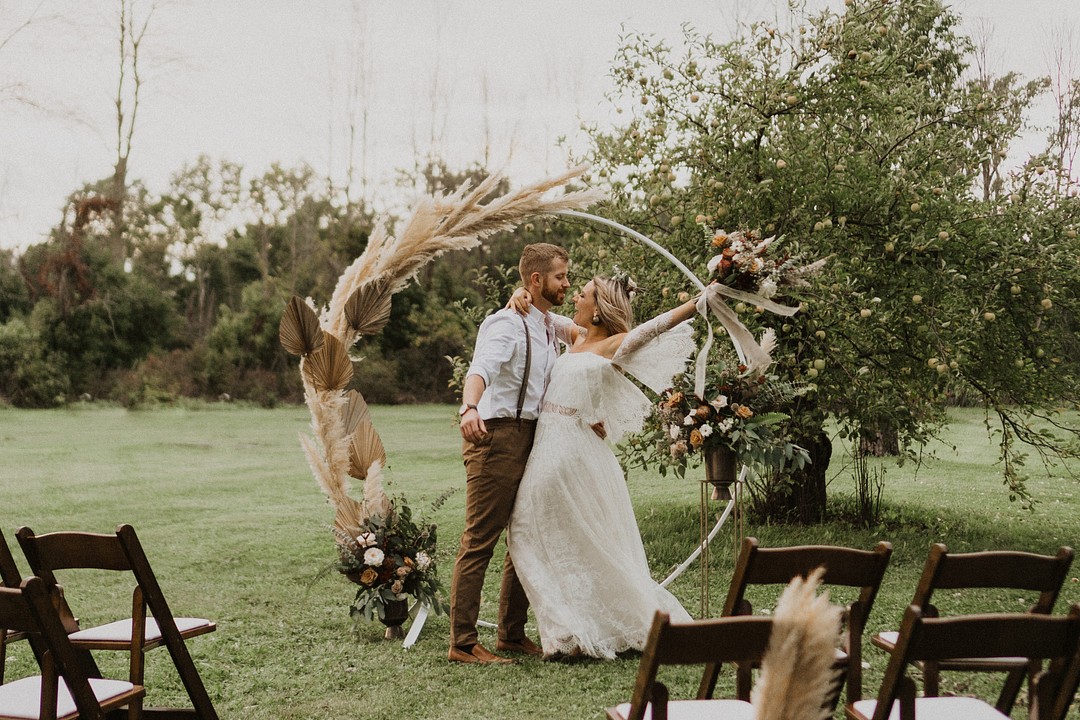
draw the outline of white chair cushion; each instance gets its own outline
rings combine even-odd
[[[992,706],[976,698],[962,697],[932,697],[928,698],[915,698],[915,713],[918,720],[1007,720],[1009,716],[1002,714]],[[865,718],[871,718],[876,708],[877,701],[873,699],[856,701],[851,707]],[[900,716],[899,702],[895,702],[889,716],[889,720],[899,720]]]
[[[886,642],[894,646],[895,646],[898,640],[899,635],[899,631],[885,631],[877,634],[877,637]]]
[[[0,685],[0,717],[36,720],[40,717],[41,676],[33,676]],[[92,691],[100,704],[118,696],[131,691],[134,687],[131,683],[124,681],[91,678],[89,681]],[[65,682],[61,681],[58,686],[57,717],[64,717],[76,713],[76,706]]]
[[[677,700],[668,702],[668,715],[671,720],[754,720],[755,714],[753,706],[745,701],[729,699],[709,699],[705,700]],[[616,711],[624,718],[628,717],[630,710],[630,703],[624,703],[616,706]],[[645,708],[644,720],[651,720],[651,704]]]
[[[73,641],[96,642],[130,642],[131,637],[132,619],[126,619],[78,631],[68,637]],[[182,633],[202,627],[206,627],[212,624],[210,620],[201,618],[186,618],[182,617],[174,619],[178,631]],[[157,621],[147,616],[145,638],[148,643],[161,639],[161,633]]]

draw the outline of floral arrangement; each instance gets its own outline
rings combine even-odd
[[[437,575],[436,557],[437,525],[421,520],[414,520],[411,509],[403,498],[391,501],[391,511],[387,516],[371,515],[362,522],[360,533],[354,536],[333,528],[340,560],[335,568],[359,586],[350,609],[351,616],[369,621],[385,620],[387,603],[404,600],[411,596],[437,613],[446,612],[447,607]],[[446,493],[433,504],[433,509],[438,507],[450,493]]]
[[[773,313],[789,316],[798,310],[772,301],[781,289],[808,286],[807,277],[819,271],[827,259],[804,265],[800,256],[776,253],[780,243],[776,236],[763,238],[758,230],[728,232],[720,228],[706,235],[710,247],[719,251],[707,264],[710,282],[710,306],[733,340],[739,343],[748,357],[743,364],[731,353],[721,353],[717,361],[706,364],[707,349],[701,352],[698,371],[677,377],[672,387],[663,392],[642,434],[628,444],[626,451],[631,463],[642,466],[657,464],[663,474],[670,466],[681,478],[690,462],[714,449],[728,450],[741,465],[799,468],[810,461],[808,453],[785,437],[783,423],[791,417],[783,411],[794,399],[806,393],[810,386],[782,381],[769,371],[776,340],[775,333],[767,328],[758,342],[721,298],[759,305]]]
[[[771,299],[784,286],[798,287],[808,285],[804,277],[817,273],[825,263],[827,258],[808,265],[801,265],[799,257],[786,254],[777,257],[770,253],[770,249],[780,245],[775,235],[762,239],[760,232],[756,230],[727,232],[719,228],[712,233],[711,246],[721,251],[709,261],[707,266],[711,279],[733,289],[757,296],[766,300]]]
[[[810,460],[806,451],[785,438],[780,427],[790,416],[779,410],[795,397],[806,392],[806,388],[778,380],[775,376],[766,374],[745,375],[746,366],[738,365],[720,371],[706,383],[705,398],[694,395],[694,379],[689,373],[679,376],[674,387],[664,391],[647,426],[646,434],[650,437],[658,454],[680,476],[684,476],[687,465],[694,455],[719,447],[729,449],[740,463],[771,466],[789,465],[798,468]]]

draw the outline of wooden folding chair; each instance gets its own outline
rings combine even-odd
[[[845,629],[841,649],[837,656],[838,684],[828,696],[829,706],[835,708],[845,683],[848,702],[862,698],[862,638],[866,621],[871,611],[892,553],[892,546],[887,542],[879,542],[871,551],[833,546],[798,546],[778,548],[760,548],[755,538],[747,537],[743,541],[722,616],[741,616],[753,614],[753,607],[745,597],[748,587],[756,585],[785,585],[798,576],[805,577],[816,568],[825,566],[822,584],[860,589],[858,597],[844,608]],[[743,694],[750,692],[752,666],[741,663],[737,676],[739,692]],[[711,691],[719,668],[713,668],[703,679],[702,691]]]
[[[738,694],[737,699],[712,699],[712,686],[704,693],[704,682],[696,700],[669,700],[667,687],[656,678],[661,665],[705,665],[712,667],[731,662],[760,662],[766,651],[773,620],[762,617],[732,617],[673,624],[668,614],[657,611],[640,662],[631,702],[605,709],[608,720],[642,720],[647,717],[656,720],[709,717],[721,720],[753,720],[755,712],[749,701],[749,691]]]
[[[931,602],[936,591],[990,589],[1017,590],[1039,593],[1038,599],[1026,612],[1033,614],[1050,614],[1069,571],[1074,554],[1072,548],[1062,547],[1054,556],[1012,551],[992,551],[950,554],[946,546],[939,543],[932,546],[911,603],[919,608],[924,617],[937,617],[940,610]],[[938,696],[941,670],[976,672],[1003,672],[1007,675],[996,705],[998,711],[1009,714],[1027,675],[1031,678],[1039,669],[1038,665],[1031,665],[1025,658],[1007,657],[970,659],[955,656],[920,664],[923,674],[925,696]],[[871,640],[874,645],[890,653],[894,651],[898,634],[894,631],[876,634]]]
[[[973,658],[1020,657],[1032,662],[1051,661],[1048,670],[1039,674],[1033,681],[1032,701],[1029,716],[1033,720],[1063,720],[1072,696],[1066,694],[1068,678],[1075,677],[1076,666],[1080,660],[1080,605],[1073,605],[1067,617],[1020,613],[954,616],[946,618],[925,618],[919,606],[911,605],[907,610],[877,698],[858,701],[847,705],[846,714],[850,720],[896,720],[913,720],[917,718],[953,718],[967,720],[999,720],[1010,716],[979,699],[967,697],[916,697],[915,682],[906,676],[907,665],[919,662],[927,663],[957,657]]]
[[[0,532],[0,580],[4,587],[17,588],[21,586],[22,577],[8,546],[2,532]],[[3,684],[7,657],[7,648],[9,644],[27,638],[26,633],[7,628],[0,633],[0,684]]]
[[[192,703],[192,709],[132,707],[132,720],[142,714],[155,717],[197,717],[203,720],[217,720],[216,712],[185,644],[186,639],[214,631],[217,625],[204,618],[174,617],[134,529],[129,525],[120,525],[114,535],[77,532],[54,532],[38,536],[28,527],[19,528],[16,536],[33,572],[51,587],[57,586],[56,571],[79,568],[132,573],[135,581],[130,617],[103,625],[68,632],[73,647],[89,650],[119,650],[128,652],[130,657],[129,678],[133,684],[142,684],[145,651],[163,645],[167,648]],[[60,609],[62,616],[73,617],[64,597],[59,596]]]
[[[0,587],[0,626],[25,632],[39,639],[45,649],[41,662],[41,674],[0,685],[0,718],[51,720],[78,718],[85,720],[104,720],[110,712],[139,701],[145,693],[143,686],[124,681],[89,678],[82,672],[82,665],[60,620],[54,601],[57,597],[39,577],[29,577],[17,588]]]

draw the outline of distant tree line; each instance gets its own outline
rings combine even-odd
[[[167,190],[157,197],[133,182],[118,213],[112,178],[81,188],[68,199],[63,219],[46,240],[19,253],[7,249],[0,254],[0,401],[19,407],[50,407],[81,399],[107,400],[130,406],[188,398],[248,400],[267,406],[302,400],[297,368],[278,343],[278,325],[285,303],[293,294],[326,303],[341,272],[363,251],[376,219],[364,204],[349,201],[306,166],[291,168],[274,165],[260,176],[245,180],[242,166],[203,157],[174,174]],[[469,352],[481,315],[505,301],[505,286],[514,280],[521,245],[563,232],[557,227],[542,222],[493,238],[472,252],[447,255],[426,268],[414,284],[394,297],[391,322],[379,337],[360,347],[354,383],[370,401],[380,403],[452,401],[452,357]],[[485,174],[478,166],[456,172],[433,160],[408,179],[424,192],[445,191]],[[117,222],[122,223],[122,250],[115,243]]]

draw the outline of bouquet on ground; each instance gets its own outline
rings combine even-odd
[[[362,521],[359,533],[354,536],[337,528],[333,529],[340,559],[335,568],[359,586],[350,609],[350,615],[369,621],[386,619],[386,608],[394,601],[404,601],[411,597],[438,613],[448,611],[435,563],[437,537],[435,524],[413,518],[412,510],[403,498],[397,498],[390,503],[390,511],[385,515],[373,514]],[[445,499],[449,492],[435,501],[433,508],[438,507]]]

